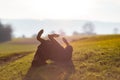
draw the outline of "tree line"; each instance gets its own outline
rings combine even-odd
[[[12,39],[12,30],[11,25],[7,24],[2,24],[0,21],[0,42],[3,42],[8,41]]]

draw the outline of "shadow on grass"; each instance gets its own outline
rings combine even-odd
[[[62,64],[64,63],[54,64],[50,64],[39,67],[33,67],[29,68],[29,69],[23,80],[69,80],[69,79],[72,73],[73,74],[75,71],[74,66],[72,62],[68,62],[66,63]]]

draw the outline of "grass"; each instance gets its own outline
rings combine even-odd
[[[35,51],[35,50],[37,46],[36,42],[32,42],[31,39],[15,39],[9,42],[3,43],[0,44],[0,59],[1,57],[5,57],[15,54],[19,54],[28,52],[32,52]],[[27,42],[27,40],[28,40],[28,41]]]
[[[81,40],[78,41],[71,44],[74,46],[74,52],[73,57],[74,63],[76,67],[76,71],[78,71],[72,76],[71,80],[74,80],[77,76],[75,75],[80,75],[78,80],[80,79],[85,80],[91,80],[89,79],[96,80],[119,80],[120,78],[120,67],[119,69],[120,65],[120,36],[118,35],[111,35],[107,36],[99,36],[88,38]]]
[[[22,58],[11,63],[4,65],[6,66],[1,66],[0,69],[0,80],[22,80],[22,76],[26,74],[29,67],[30,67],[33,55],[34,54],[29,54],[29,55]]]
[[[70,75],[69,79],[67,80],[119,80],[120,78],[120,39],[120,35],[104,35],[99,36],[96,36],[83,38],[75,41],[71,43],[74,49],[73,54],[73,58],[72,58],[76,71],[74,74]],[[0,66],[0,80],[22,80],[22,77],[25,76],[25,75],[31,64],[31,62],[33,58],[34,53],[30,54],[12,62],[3,66]],[[10,42],[1,44],[0,47],[0,56],[5,57],[3,56],[8,56],[11,54],[30,51],[35,51],[36,47],[37,47],[36,44],[22,44],[20,40],[20,44],[13,44],[14,42]],[[63,77],[67,76],[65,70],[62,70],[61,68],[53,66],[45,66],[38,69],[37,69],[34,75],[41,76],[43,80],[50,80],[48,79],[55,80],[63,80]],[[23,39],[22,41],[24,42]],[[16,43],[17,41],[15,42]]]

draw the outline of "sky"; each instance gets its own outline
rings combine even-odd
[[[78,19],[83,20],[81,19],[90,20],[109,21],[112,22],[120,22],[120,0],[0,0],[0,18],[9,19],[37,19],[41,20],[48,19]]]
[[[52,26],[57,24],[57,27],[56,29],[57,31],[62,28],[63,29],[68,33],[70,33],[74,30],[80,29],[80,27],[73,28],[75,27],[71,25],[77,25],[72,23],[68,20],[84,20],[95,21],[99,21],[103,22],[101,25],[100,23],[95,23],[96,27],[96,32],[100,34],[104,34],[109,33],[109,34],[113,33],[113,28],[116,27],[120,30],[120,0],[0,0],[0,19],[8,19],[12,20],[14,21],[2,21],[5,23],[7,23],[12,24],[12,28],[14,28],[14,35],[17,36],[17,37],[22,35],[23,34],[28,35],[30,36],[33,34],[38,32],[38,29],[44,28],[49,30],[46,31],[50,32],[50,30],[54,30],[54,29],[56,26]],[[42,27],[39,25],[44,23],[45,20],[51,21],[52,20],[66,20],[67,22],[68,23],[62,22],[64,23],[59,22],[61,23],[55,21],[52,25],[48,22],[43,25],[44,27]],[[25,19],[30,20],[39,20],[38,22],[34,22],[28,21],[26,22],[20,21]],[[17,20],[22,19],[18,22],[13,20]],[[29,32],[26,32],[26,30],[29,30]],[[117,24],[112,24],[112,23],[116,23]],[[31,35],[30,35],[30,31],[31,33]],[[44,25],[49,25],[47,26]],[[42,21],[43,23],[41,23]],[[105,22],[105,24],[103,24],[104,23]],[[80,24],[79,26],[81,26]],[[109,24],[106,24],[107,23]],[[66,27],[67,26],[69,27]],[[120,31],[119,32],[120,34]]]
[[[72,35],[73,32],[76,31],[80,33],[83,33],[83,26],[89,21],[83,20],[36,20],[28,19],[30,20],[25,20],[21,19],[23,20],[17,19],[19,20],[14,19],[16,20],[12,19],[14,20],[9,19],[7,20],[8,19],[3,19],[2,22],[4,24],[8,24],[9,22],[12,26],[13,32],[13,36],[16,37],[22,37],[20,36],[25,35],[27,37],[31,37],[33,35],[38,33],[40,29],[44,29],[44,33],[43,36],[47,36],[46,35],[51,33],[52,31],[56,31],[54,32],[59,33],[60,30],[64,31],[66,34],[67,35]],[[113,34],[114,32],[114,28],[117,28],[119,31],[118,33],[120,34],[120,23],[103,22],[100,21],[94,21],[90,23],[94,24],[93,25],[94,27],[94,32],[98,34]]]

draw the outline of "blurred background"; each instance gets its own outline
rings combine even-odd
[[[120,0],[0,0],[0,80],[27,80],[23,78],[28,76],[28,80],[85,80],[120,80]],[[37,41],[36,36],[41,29],[44,29],[44,32],[42,36],[43,39],[48,39],[47,36],[49,34],[57,33],[61,35],[61,37],[55,38],[65,49],[65,54],[67,49],[68,50],[64,57],[62,52],[63,60],[61,59],[64,64],[61,64],[61,60],[60,63],[61,65],[55,61],[51,59],[46,60],[47,65],[33,69],[31,68],[31,64],[33,60],[38,61],[41,60],[39,56],[39,52],[43,54],[45,49],[45,56],[42,57],[45,59],[50,49],[50,54],[52,51],[53,53],[54,45],[51,49],[50,46],[46,47],[46,45],[40,46],[40,41]],[[73,48],[72,59],[70,61],[66,60],[71,56],[71,50],[70,46],[66,47],[65,43],[61,40],[64,36]],[[74,68],[70,68],[72,63],[71,61],[72,60],[75,68],[75,72],[71,71]],[[42,51],[37,51],[38,53],[37,60],[35,59],[34,54],[36,57],[36,50],[39,49]],[[53,57],[60,59],[58,53],[55,55],[51,54],[54,56]],[[56,46],[55,52],[59,51]],[[54,65],[53,63],[57,63],[59,65]],[[50,43],[51,47],[52,47],[51,41]],[[70,52],[70,55],[67,53]],[[48,59],[50,55],[49,53]],[[67,59],[64,59],[66,57]],[[49,42],[48,43],[49,46]]]
[[[58,33],[62,35],[68,36],[79,35],[81,36],[86,35],[97,35],[116,34],[120,34],[120,1],[118,0],[0,0],[0,36],[1,42],[5,41],[10,40],[13,38],[28,38],[35,37],[38,32],[40,29],[44,29],[45,31],[44,36],[51,33]]]

